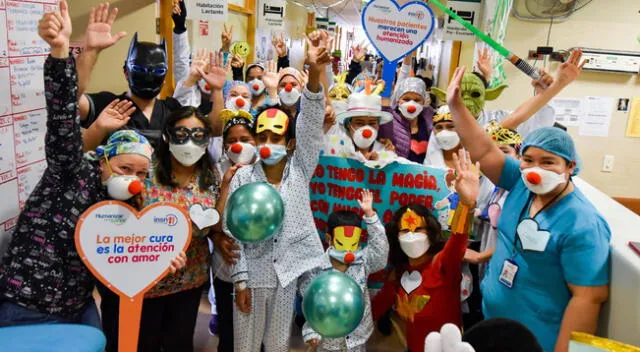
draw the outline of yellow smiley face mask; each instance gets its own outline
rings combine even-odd
[[[362,231],[361,227],[351,226],[340,226],[333,229],[333,245],[337,251],[347,251],[354,252],[359,249],[359,244]]]

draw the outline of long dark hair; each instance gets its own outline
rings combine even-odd
[[[196,108],[192,107],[181,107],[170,114],[163,128],[163,138],[161,138],[155,150],[155,176],[159,183],[166,186],[176,187],[178,186],[173,179],[173,173],[171,159],[171,153],[169,149],[169,129],[173,128],[179,121],[193,117],[197,118],[203,124],[206,129],[211,130],[211,126],[207,117],[198,112]],[[196,173],[199,174],[199,189],[204,190],[212,186],[216,183],[212,162],[206,152],[196,164]]]
[[[446,241],[443,235],[441,226],[437,219],[428,208],[418,204],[409,204],[402,207],[395,212],[393,217],[393,221],[389,223],[385,226],[387,236],[390,248],[389,255],[390,262],[397,274],[403,272],[408,268],[409,262],[409,258],[401,249],[398,236],[399,232],[400,220],[403,214],[409,209],[425,219],[427,230],[427,236],[429,240],[430,246],[426,253],[433,256],[442,250]]]

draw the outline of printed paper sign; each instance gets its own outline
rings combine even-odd
[[[189,1],[185,1],[185,5],[187,9],[187,17],[196,20],[207,20],[219,22],[227,21],[228,17],[228,10],[227,1],[219,0],[191,0]]]
[[[138,338],[143,297],[145,292],[150,289],[169,272],[171,261],[189,246],[191,234],[191,221],[184,210],[170,203],[157,203],[144,209],[139,213],[132,207],[122,202],[114,201],[104,201],[96,204],[88,209],[80,218],[76,226],[75,239],[77,250],[82,260],[97,279],[120,296],[119,351],[136,351]]]
[[[415,164],[408,164],[392,163],[381,169],[368,168],[356,160],[330,156],[321,156],[313,178],[310,183],[310,203],[318,231],[323,239],[327,228],[326,224],[329,214],[335,211],[344,210],[350,210],[361,214],[362,212],[357,202],[363,189],[369,189],[374,195],[374,208],[384,224],[392,221],[393,213],[403,206],[414,203],[422,205],[433,211],[435,216],[442,219],[441,223],[447,224],[450,211],[448,205],[441,207],[435,206],[451,194],[451,179],[447,179],[448,170]]]
[[[284,20],[285,16],[286,2],[282,0],[260,0],[258,10],[258,20],[257,25],[259,29],[265,29],[284,30]]]
[[[446,5],[459,16],[476,27],[480,27],[479,25],[482,19],[481,14],[482,5],[480,0],[465,0],[459,1],[449,0]],[[469,41],[475,41],[476,36],[454,19],[447,15],[445,21],[443,37],[446,40]]]

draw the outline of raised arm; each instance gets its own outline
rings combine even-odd
[[[367,226],[368,235],[367,246],[364,250],[365,252],[365,262],[367,273],[373,273],[384,269],[388,261],[389,245],[385,230],[377,214],[373,209],[373,194],[368,190],[362,191],[362,198],[357,200],[364,213],[364,220]]]
[[[495,184],[499,184],[500,178],[505,161],[505,154],[498,148],[464,105],[461,95],[461,82],[466,68],[463,66],[457,68],[448,88],[447,97],[447,102],[453,117],[457,132],[463,145],[470,153],[471,159],[475,161],[479,161],[482,168],[482,172]]]
[[[211,88],[211,100],[213,104],[212,110],[209,114],[209,118],[211,123],[213,136],[221,136],[223,127],[219,115],[224,107],[223,89],[226,82],[226,78],[230,70],[231,60],[229,60],[225,63],[223,51],[213,52],[210,55],[210,64],[208,72],[198,66],[197,71]]]
[[[136,109],[131,101],[125,100],[119,101],[121,100],[115,99],[104,108],[96,120],[88,129],[84,130],[83,139],[84,143],[83,148],[85,152],[94,151],[111,133],[124,127],[128,122],[131,115]]]
[[[189,62],[190,50],[186,25],[186,15],[187,17],[186,7],[183,1],[178,1],[176,4],[174,0],[174,5],[172,9],[172,17],[174,25],[173,32],[173,51],[174,63],[173,67],[174,71],[174,78],[176,82],[184,80],[188,76],[190,66]]]
[[[290,65],[288,54],[288,49],[285,42],[284,37],[284,33],[280,33],[279,37],[275,34],[273,35],[272,40],[272,44],[275,48],[278,56],[277,62],[277,66],[278,70],[284,68],[289,67]]]
[[[501,122],[501,126],[514,130],[520,125],[525,122],[541,109],[554,97],[563,89],[572,82],[577,79],[586,61],[581,62],[582,54],[580,49],[576,49],[571,52],[569,59],[565,63],[561,64],[556,74],[555,80],[545,73],[540,80],[532,82],[537,94],[522,104]]]
[[[361,62],[364,58],[365,54],[365,47],[361,44],[357,45],[352,47],[353,52],[353,56],[349,66],[348,72],[345,81],[346,83],[350,84],[356,76],[362,72]]]
[[[85,43],[85,48],[78,58],[77,68],[78,76],[78,99],[80,110],[80,116],[81,120],[85,120],[90,112],[90,104],[88,98],[83,94],[86,92],[92,72],[98,57],[101,51],[110,47],[126,35],[126,32],[119,32],[114,35],[111,34],[112,26],[118,14],[118,9],[114,8],[109,12],[109,3],[104,3],[95,8],[92,8],[89,15],[89,21],[86,30],[84,39]]]
[[[201,48],[196,51],[193,57],[185,79],[178,82],[173,97],[183,106],[189,106],[198,107],[201,103],[201,94],[197,84],[202,77],[198,69],[205,69],[209,62],[210,53],[207,49]]]

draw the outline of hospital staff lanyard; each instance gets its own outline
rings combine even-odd
[[[529,217],[529,218],[533,220],[543,211],[555,203],[566,190],[571,182],[572,181],[568,181],[562,191],[554,196],[551,200],[543,205],[536,213]],[[519,215],[518,222],[520,222],[523,220],[524,212],[529,211],[533,201],[535,193],[531,192],[528,198],[527,205],[523,209]],[[514,239],[514,249],[511,260],[513,259],[518,251],[517,243],[520,242],[522,246],[522,244],[516,228]]]

